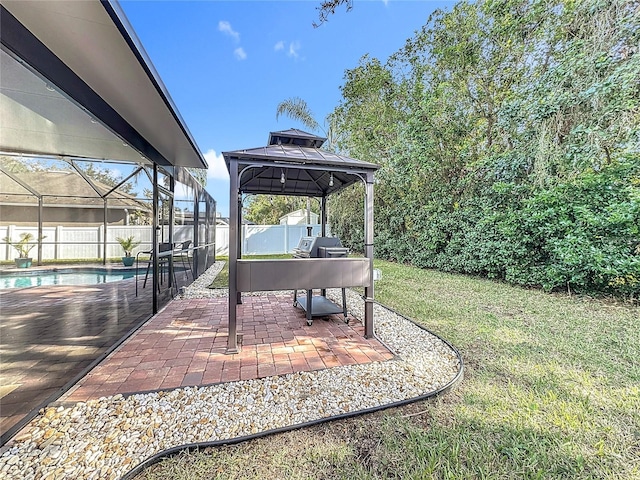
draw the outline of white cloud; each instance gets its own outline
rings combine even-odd
[[[244,60],[247,58],[247,54],[246,53],[242,47],[239,47],[234,50],[234,56],[239,60]]]
[[[188,200],[193,198],[193,192],[190,188],[183,184],[179,182],[175,182],[174,191],[174,200]]]
[[[229,176],[224,159],[222,154],[217,154],[215,150],[211,149],[204,154],[204,156],[209,166],[207,173],[207,178],[212,179],[217,179],[228,180]]]
[[[226,21],[219,21],[218,28],[219,31],[224,33],[232,37],[236,42],[240,40],[240,34],[232,28],[230,22]]]
[[[298,53],[301,47],[300,42],[296,41],[295,42],[291,42],[289,45],[289,49],[287,53],[288,56],[296,59],[299,57],[299,53]]]
[[[296,59],[296,60],[301,58],[304,59],[304,57],[300,57],[301,43],[298,41],[294,41],[290,42],[287,49],[285,42],[281,40],[277,42],[274,46],[274,51],[284,51],[288,57]]]

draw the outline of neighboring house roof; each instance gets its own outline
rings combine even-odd
[[[20,181],[31,189],[31,191],[14,181],[3,179],[0,189],[0,205],[24,205],[33,204],[37,207],[37,198],[33,191],[44,196],[44,204],[48,207],[93,208],[100,208],[104,205],[102,197],[78,174],[72,171],[44,171],[40,172],[29,172],[11,173]],[[151,210],[150,206],[131,195],[117,189],[108,195],[108,208],[131,209],[147,211]],[[110,191],[112,187],[96,180],[91,181],[102,195]]]

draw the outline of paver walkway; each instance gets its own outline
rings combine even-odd
[[[206,385],[222,382],[252,379],[275,375],[391,359],[394,355],[376,339],[365,339],[363,325],[352,316],[348,326],[341,315],[315,319],[312,326],[307,326],[304,312],[292,306],[292,295],[267,295],[263,296],[245,296],[238,310],[238,332],[242,347],[239,354],[225,355],[227,340],[227,298],[189,299],[175,299],[63,396],[58,403],[77,402],[109,395],[169,389],[185,386]]]

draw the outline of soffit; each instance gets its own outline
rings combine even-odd
[[[2,1],[3,6],[50,51],[126,122],[127,127],[120,132],[121,138],[130,135],[141,137],[143,145],[149,144],[149,148],[139,148],[146,155],[159,163],[187,167],[206,168],[206,163],[153,66],[119,6],[116,2],[84,1],[11,1]],[[74,97],[75,91],[71,91],[63,85],[55,85],[56,90],[84,107],[83,99]],[[89,111],[91,115],[102,122],[104,111]],[[34,95],[25,87],[24,95]],[[21,92],[13,92],[16,97]]]

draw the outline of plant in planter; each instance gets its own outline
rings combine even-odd
[[[135,249],[142,242],[134,239],[136,238],[132,235],[124,238],[122,237],[116,237],[116,239],[124,250],[125,256],[122,257],[122,261],[124,266],[132,266],[136,258],[132,254],[133,249]]]
[[[20,234],[20,241],[13,242],[9,236],[4,237],[2,240],[15,249],[18,253],[18,258],[15,258],[15,263],[18,268],[27,268],[31,266],[32,262],[32,258],[29,257],[30,251],[37,245],[32,243],[35,238],[33,234],[25,232]]]

